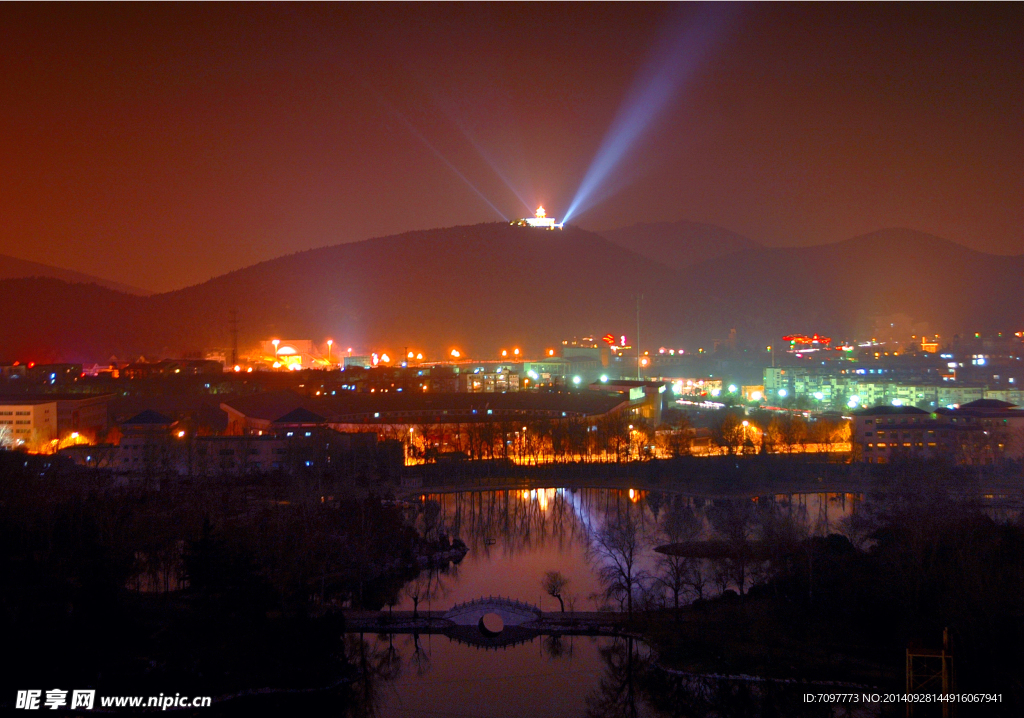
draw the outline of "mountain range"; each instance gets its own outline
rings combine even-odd
[[[438,358],[455,346],[474,355],[492,355],[501,347],[521,346],[533,354],[575,335],[636,334],[638,293],[643,348],[706,346],[735,328],[740,341],[756,347],[787,333],[821,333],[843,338],[870,332],[878,318],[900,314],[933,332],[1004,330],[1024,326],[1024,256],[1004,257],[977,252],[938,237],[906,229],[883,230],[837,243],[797,248],[769,248],[722,228],[687,222],[636,225],[599,234],[570,226],[559,232],[492,224],[435,229],[319,248],[270,260],[173,292],[141,297],[92,283],[72,283],[56,278],[0,279],[0,290],[9,300],[0,332],[0,361],[31,357],[36,361],[101,359],[111,355],[171,356],[230,345],[229,315],[238,310],[240,353],[268,337],[334,339],[337,346],[401,352],[407,347]]]
[[[95,276],[53,266],[0,254],[0,280],[7,279],[40,277],[45,278],[54,278],[70,283],[94,284],[128,294],[139,295],[146,295],[151,294],[147,290],[103,279]]]

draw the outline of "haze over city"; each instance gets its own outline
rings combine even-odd
[[[606,141],[626,144],[569,221],[591,230],[682,219],[719,225],[772,247],[834,242],[887,227],[911,227],[996,255],[1024,253],[1022,102],[1021,8],[1018,4],[940,5],[630,5],[311,5],[209,6],[18,5],[5,7],[0,37],[6,50],[0,90],[6,99],[0,125],[5,141],[0,252],[155,291],[168,291],[294,251],[410,231],[515,218],[542,204],[555,216],[565,216]]]

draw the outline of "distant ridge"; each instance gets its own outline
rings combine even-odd
[[[887,228],[835,243],[807,247],[761,248],[732,254],[728,263],[710,263],[699,275],[712,303],[734,319],[739,330],[750,332],[764,323],[781,327],[789,334],[820,326],[837,335],[870,333],[875,317],[903,314],[941,334],[972,331],[993,331],[1024,327],[1024,255],[1010,256],[984,254],[940,237],[907,228]]]
[[[132,286],[107,280],[94,276],[74,271],[0,254],[0,279],[15,279],[37,277],[53,278],[72,283],[95,284],[99,286],[130,294],[142,296],[151,294],[151,292]]]
[[[675,222],[641,223],[616,229],[601,231],[600,235],[612,242],[653,260],[664,264],[674,269],[683,269],[740,251],[762,248],[760,244],[749,238],[719,226],[682,220]]]
[[[229,347],[229,312],[238,308],[241,351],[272,336],[335,341],[335,345],[401,352],[408,346],[437,360],[456,347],[472,356],[494,356],[503,347],[519,346],[534,355],[566,338],[591,334],[635,334],[635,293],[643,293],[642,316],[645,350],[664,346],[707,347],[736,328],[739,343],[757,347],[784,334],[818,332],[838,338],[867,337],[877,318],[901,313],[939,334],[1024,328],[1024,256],[1006,257],[976,252],[939,237],[906,229],[884,229],[837,243],[807,247],[771,248],[737,240],[726,261],[711,261],[708,249],[700,263],[681,268],[647,257],[575,226],[552,232],[495,223],[427,230],[324,247],[267,261],[173,292],[139,298],[91,284],[70,284],[50,278],[0,280],[6,314],[0,325],[0,361],[18,358],[80,360],[137,355],[174,357],[186,352]]]

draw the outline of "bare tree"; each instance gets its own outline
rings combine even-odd
[[[656,434],[659,450],[674,458],[690,454],[693,435],[693,430],[687,418],[682,416],[675,424],[662,424],[658,429]]]
[[[696,540],[701,531],[701,522],[689,507],[677,500],[664,514],[659,527],[659,538],[668,544],[658,558],[655,582],[672,595],[674,608],[678,613],[681,596],[697,584],[700,568],[697,559],[679,555],[671,549],[671,545]]]
[[[420,603],[444,596],[449,591],[441,579],[439,566],[428,566],[420,571],[416,578],[405,586],[404,592],[407,597],[412,600],[414,605],[413,618],[418,619],[418,608]]]
[[[728,554],[717,561],[719,576],[716,580],[723,592],[730,581],[735,584],[740,595],[744,595],[748,574],[748,568],[753,558],[750,540],[754,530],[757,517],[754,504],[748,500],[739,499],[717,502],[708,514],[715,529],[727,543]]]
[[[712,428],[712,437],[715,443],[728,454],[738,454],[742,451],[744,435],[744,429],[739,418],[733,412],[728,412],[723,417],[720,423]]]
[[[561,612],[565,613],[565,606],[562,594],[569,583],[569,579],[557,571],[548,571],[542,580],[541,584],[546,593],[558,599],[561,608]]]
[[[628,613],[632,615],[635,594],[642,588],[648,577],[647,573],[640,567],[640,558],[644,550],[650,545],[643,527],[633,512],[627,510],[615,516],[609,516],[606,525],[596,533],[588,548],[589,558],[596,566],[598,576],[605,588],[605,599],[617,599],[621,605],[625,605]]]

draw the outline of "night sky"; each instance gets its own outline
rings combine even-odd
[[[774,246],[834,242],[883,227],[903,226],[938,234],[976,249],[1001,254],[1024,253],[1024,42],[1024,6],[1018,3],[869,5],[826,4],[713,6],[544,4],[444,5],[103,5],[7,4],[0,8],[0,253],[82,271],[152,290],[170,290],[263,260],[314,247],[412,230],[521,217],[538,202],[562,218],[604,142],[629,136],[570,221],[597,230],[644,222],[685,219],[718,224]]]

